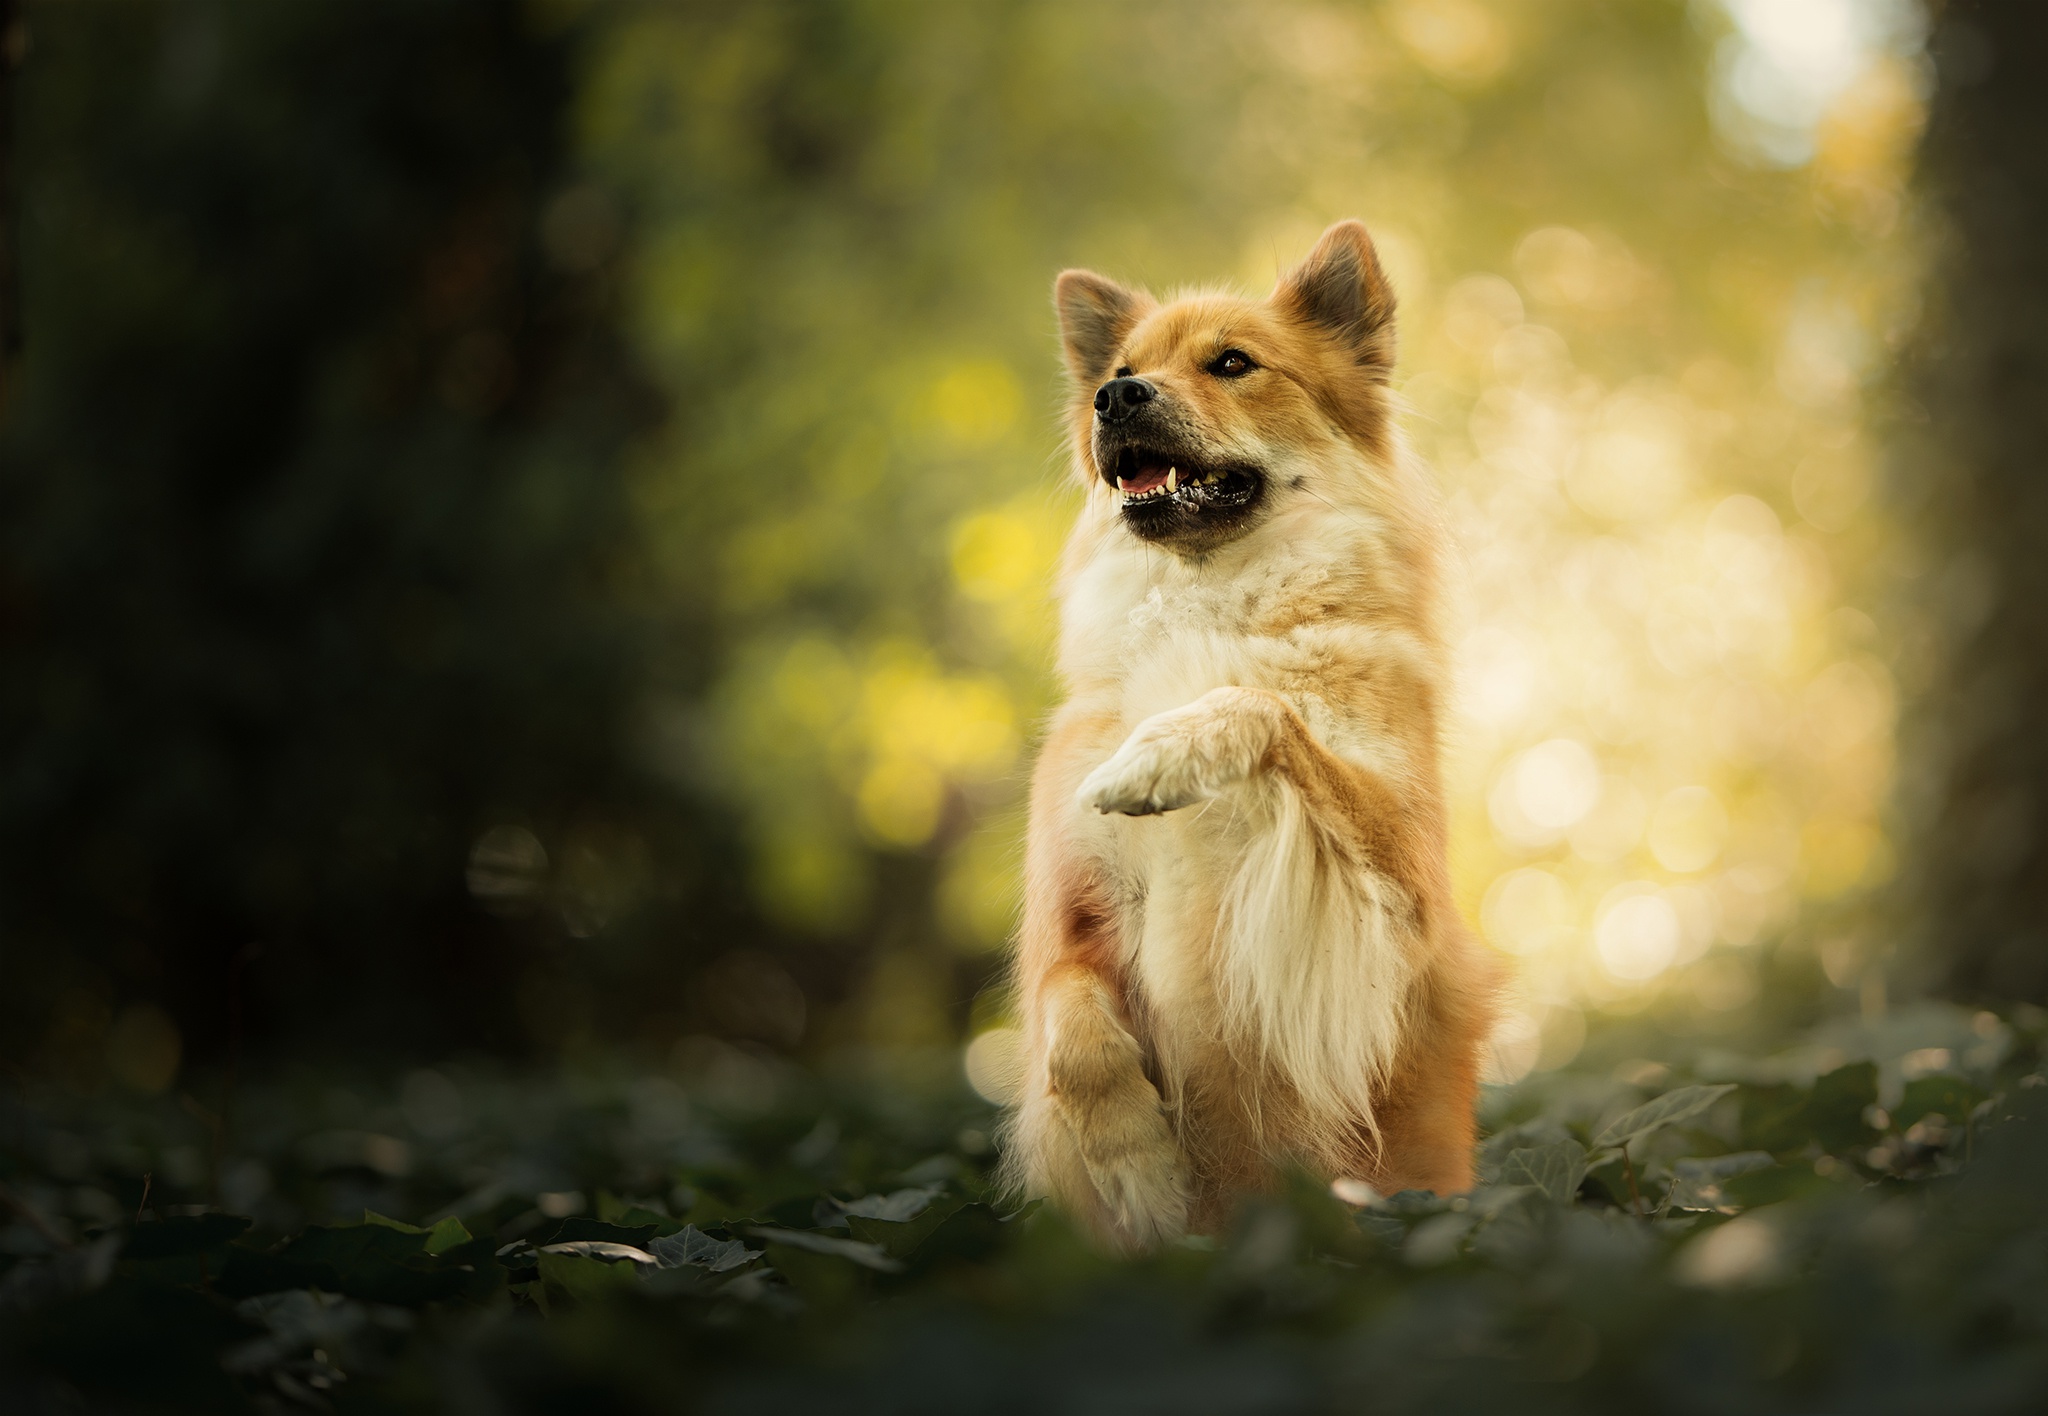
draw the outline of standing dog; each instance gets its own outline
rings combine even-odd
[[[1068,690],[1034,772],[1019,976],[1027,1071],[1009,1142],[1011,1173],[1122,1247],[1139,1248],[1223,1221],[1233,1196],[1266,1185],[1287,1164],[1380,1188],[1469,1189],[1479,1049],[1491,1023],[1492,969],[1457,919],[1448,884],[1439,746],[1449,678],[1438,620],[1443,537],[1428,477],[1404,451],[1390,407],[1394,298],[1364,226],[1339,223],[1263,302],[1204,293],[1163,304],[1087,271],[1066,271],[1054,287],[1073,399],[1074,463],[1088,496],[1063,560],[1060,670]]]

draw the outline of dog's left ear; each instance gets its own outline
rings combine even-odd
[[[1076,385],[1091,391],[1106,373],[1119,345],[1151,303],[1149,298],[1089,270],[1068,269],[1056,278],[1054,292],[1066,362]]]
[[[1308,257],[1278,281],[1271,302],[1292,316],[1322,329],[1352,350],[1357,363],[1384,378],[1391,373],[1395,352],[1395,297],[1365,226],[1357,220],[1344,220],[1328,228]]]

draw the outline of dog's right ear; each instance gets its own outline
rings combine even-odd
[[[1088,270],[1068,269],[1055,278],[1054,293],[1067,368],[1079,387],[1090,390],[1106,375],[1123,340],[1150,303],[1149,298]]]
[[[1394,293],[1364,224],[1348,219],[1329,226],[1305,261],[1281,277],[1272,298],[1274,303],[1306,323],[1321,328],[1349,348],[1356,363],[1384,380],[1394,364]]]

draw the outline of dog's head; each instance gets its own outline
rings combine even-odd
[[[1299,471],[1349,447],[1375,460],[1385,455],[1389,423],[1386,388],[1394,357],[1394,297],[1363,224],[1347,220],[1329,228],[1305,262],[1283,276],[1263,302],[1226,295],[1195,295],[1165,304],[1088,271],[1066,270],[1054,285],[1066,360],[1076,388],[1075,425],[1083,472],[1119,499],[1121,520],[1133,535],[1185,555],[1201,555],[1245,534],[1294,496],[1314,495]]]

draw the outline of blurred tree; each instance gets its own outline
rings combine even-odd
[[[1917,706],[1906,743],[1905,811],[1911,830],[1912,895],[1921,911],[1921,968],[1958,995],[2048,1001],[2048,744],[2039,717],[2048,701],[2048,395],[2048,91],[2040,86],[2037,59],[2048,47],[2048,10],[2016,0],[1953,0],[1940,9],[1930,46],[1939,74],[1920,175],[1938,225],[1938,272],[1911,376],[1929,418],[1901,441],[1901,508],[1924,538],[1925,566],[1908,588],[1916,618]]]
[[[806,987],[866,989],[868,1037],[932,1038],[932,1003],[988,977],[1013,900],[1018,781],[1048,695],[1051,568],[1073,504],[1057,449],[1058,364],[1045,292],[1058,267],[1085,264],[1158,288],[1226,278],[1260,291],[1334,218],[1363,216],[1381,243],[1402,299],[1400,379],[1415,445],[1440,473],[1470,566],[1470,695],[1454,789],[1465,900],[1498,946],[1519,953],[1553,1063],[1583,1036],[1582,1002],[1632,1006],[1668,990],[1707,1028],[1857,984],[1869,944],[1855,902],[1888,868],[1877,811],[1890,770],[1891,681],[1869,619],[1844,604],[1886,530],[1867,493],[1866,390],[1911,292],[1897,199],[1920,116],[1911,26],[1844,26],[1813,90],[1807,30],[1768,23],[1773,8],[1622,0],[1275,0],[1270,5],[848,0],[739,6],[679,0],[616,10],[579,91],[579,131],[591,166],[630,194],[642,240],[629,276],[635,340],[677,412],[634,469],[658,602],[690,605],[714,623],[714,692],[650,695],[668,773],[734,803],[760,908],[814,947]]]
[[[6,365],[19,351],[19,289],[16,267],[12,161],[13,146],[12,123],[18,67],[26,46],[26,27],[21,16],[18,0],[0,0],[0,403],[6,398],[8,375]]]
[[[247,980],[251,1030],[419,1044],[512,1041],[515,990],[550,987],[533,963],[565,935],[590,934],[626,904],[656,811],[623,760],[639,658],[620,447],[658,411],[611,331],[622,211],[601,188],[577,182],[561,133],[579,33],[508,6],[413,2],[312,6],[33,6],[16,118],[27,347],[0,436],[0,902],[9,980],[0,1028],[10,1051],[33,1049],[45,1005],[89,1054],[94,1017],[138,994],[168,1003],[198,1054],[219,1046]]]
[[[1889,864],[1875,809],[1890,771],[1891,680],[1869,621],[1843,602],[1887,534],[1867,492],[1866,377],[1902,319],[1898,181],[1920,117],[1911,35],[1845,30],[1825,87],[1777,104],[1769,7],[1602,0],[1192,0],[1107,7],[1071,0],[432,4],[320,8],[34,8],[19,137],[29,351],[0,436],[0,912],[19,1022],[50,1001],[67,1049],[103,1052],[110,1006],[163,999],[201,1050],[224,1030],[244,949],[278,1021],[317,1022],[444,1041],[713,1032],[766,1044],[948,1041],[996,965],[1014,897],[1018,783],[1049,687],[1050,571],[1073,502],[1061,470],[1049,276],[1081,263],[1156,286],[1232,277],[1260,289],[1333,218],[1363,215],[1377,232],[1403,299],[1402,389],[1471,561],[1473,708],[1458,771],[1461,889],[1491,940],[1524,960],[1546,1066],[1579,1045],[1582,1007],[1689,998],[1702,1027],[1858,978],[1869,945],[1849,916]]]

